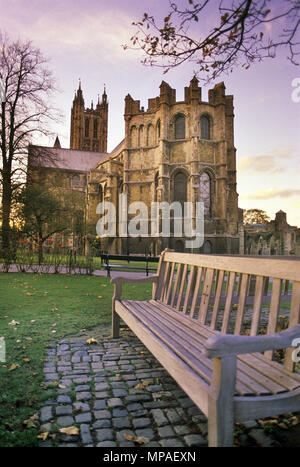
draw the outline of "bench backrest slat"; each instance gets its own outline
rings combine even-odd
[[[231,309],[232,305],[232,301],[235,283],[235,272],[230,271],[232,272],[229,273],[229,277],[227,277],[226,296],[226,300],[222,325],[221,332],[226,333],[227,333],[229,322]]]
[[[226,333],[257,335],[262,332],[273,333],[281,329],[280,324],[288,322],[288,327],[300,322],[300,261],[295,261],[240,257],[225,257],[219,256],[176,253],[169,250],[162,254],[158,270],[159,278],[154,295],[155,299],[179,312],[198,320],[211,328]],[[285,352],[285,363],[288,368],[293,368],[290,349]],[[265,352],[266,356],[272,360],[273,352]],[[284,314],[288,317],[280,321],[280,314]]]
[[[244,273],[245,274],[240,274],[239,283],[239,299],[237,311],[237,315],[235,325],[234,334],[239,335],[241,332],[244,316],[246,299],[247,297],[247,291],[249,279],[249,275]]]
[[[176,311],[179,311],[181,306],[182,299],[187,275],[188,267],[187,263],[186,265],[185,263],[184,265],[181,278],[180,279],[180,283],[179,292],[176,304]]]
[[[260,318],[260,317],[262,302],[263,293],[264,279],[262,276],[258,276],[256,280],[255,292],[253,309],[252,316],[252,323],[251,328],[250,335],[255,336],[257,335]]]
[[[293,325],[300,323],[300,281],[298,281],[293,283],[293,293],[290,308],[289,327],[295,326]],[[284,364],[287,369],[292,370],[294,365],[293,364],[292,356],[293,348],[290,348],[286,350],[286,351]]]
[[[192,294],[192,299],[190,312],[190,316],[193,318],[195,318],[196,310],[197,298],[198,300],[200,286],[203,272],[202,266],[197,268],[197,273],[196,278],[194,291],[192,291],[193,295]]]
[[[205,324],[206,321],[209,302],[212,289],[212,285],[214,276],[214,269],[208,268],[207,268],[205,272],[205,276],[202,293],[201,295],[200,310],[198,318],[201,324]]]

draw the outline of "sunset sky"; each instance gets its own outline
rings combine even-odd
[[[30,39],[50,59],[49,66],[57,80],[60,92],[55,99],[55,103],[65,115],[64,121],[53,129],[59,137],[63,147],[69,148],[70,112],[75,90],[80,77],[86,106],[90,106],[91,101],[97,102],[97,95],[102,93],[105,82],[109,106],[108,151],[112,150],[124,136],[124,99],[127,93],[147,108],[147,99],[159,95],[159,85],[163,79],[177,90],[177,100],[182,100],[184,88],[193,76],[193,64],[187,64],[164,75],[162,69],[146,67],[140,63],[142,56],[140,52],[130,50],[124,51],[121,45],[128,43],[135,30],[131,23],[141,19],[145,11],[161,16],[168,11],[168,0],[63,0],[0,0],[0,30],[7,33],[10,38]],[[300,66],[294,66],[284,58],[288,51],[284,51],[275,59],[267,59],[246,71],[239,69],[218,79],[225,82],[226,94],[234,94],[235,118],[235,146],[237,150],[237,190],[239,194],[239,206],[244,209],[257,208],[265,210],[272,219],[279,209],[287,211],[287,220],[292,225],[300,225],[300,103],[292,100],[292,81],[300,77]],[[202,99],[207,101],[207,91],[213,84],[202,89]],[[34,142],[53,146],[53,141],[42,140]]]

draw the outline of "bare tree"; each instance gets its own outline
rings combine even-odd
[[[1,98],[0,129],[0,182],[2,186],[2,244],[3,252],[9,252],[10,242],[10,220],[14,193],[25,181],[28,146],[35,134],[49,135],[49,122],[58,119],[58,113],[51,104],[51,97],[55,90],[55,81],[51,72],[47,67],[47,61],[43,56],[39,49],[35,48],[30,41],[23,42],[19,40],[14,42],[0,33],[0,72]]]
[[[267,57],[275,57],[278,51],[284,48],[288,50],[288,59],[297,66],[297,57],[300,53],[299,25],[300,21],[300,0],[178,0],[178,2],[171,2],[167,16],[162,19],[158,19],[146,12],[140,22],[133,23],[137,30],[131,39],[133,48],[142,49],[146,56],[143,60],[144,64],[164,67],[165,72],[188,61],[195,63],[195,73],[200,78],[206,77],[206,81],[213,80],[224,72],[230,72],[238,65],[247,68],[255,62],[260,61]],[[205,25],[211,24],[209,28]],[[125,49],[130,47],[125,45]]]

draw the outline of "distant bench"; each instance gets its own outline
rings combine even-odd
[[[300,261],[273,260],[269,259],[176,253],[166,250],[161,255],[157,273],[149,277],[137,279],[120,277],[112,279],[115,288],[112,313],[112,333],[114,338],[119,337],[120,318],[124,321],[177,382],[186,393],[208,418],[208,436],[209,446],[232,446],[234,422],[241,422],[300,410],[300,374],[294,371],[293,347],[300,337]],[[128,282],[153,283],[152,299],[145,301],[125,300],[122,296],[122,284]],[[288,305],[288,329],[279,333],[280,310]],[[280,362],[273,360],[274,350],[285,349],[284,359]],[[267,322],[261,324],[262,314]]]
[[[123,255],[105,254],[101,253],[101,265],[107,272],[107,277],[111,277],[110,274],[111,269],[115,268],[119,270],[123,269],[130,270],[141,271],[145,271],[147,277],[151,271],[156,272],[157,268],[150,266],[150,263],[159,263],[159,257],[155,257],[147,255]],[[145,263],[144,265],[140,265],[130,264],[136,262],[141,263]]]

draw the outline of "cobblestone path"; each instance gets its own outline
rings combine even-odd
[[[95,446],[100,447],[137,446],[137,439],[146,447],[196,447],[207,446],[207,419],[147,350],[130,331],[123,330],[121,339],[99,338],[99,343],[87,345],[86,338],[75,338],[65,339],[47,348],[47,360],[44,367],[45,383],[50,387],[54,385],[57,389],[55,398],[46,401],[40,412],[41,432],[51,433],[45,441],[41,441],[40,446]],[[239,444],[268,446],[276,445],[258,425],[256,421],[251,421],[244,424]],[[78,427],[78,434],[72,435],[59,432],[60,428],[66,428],[73,426]]]

